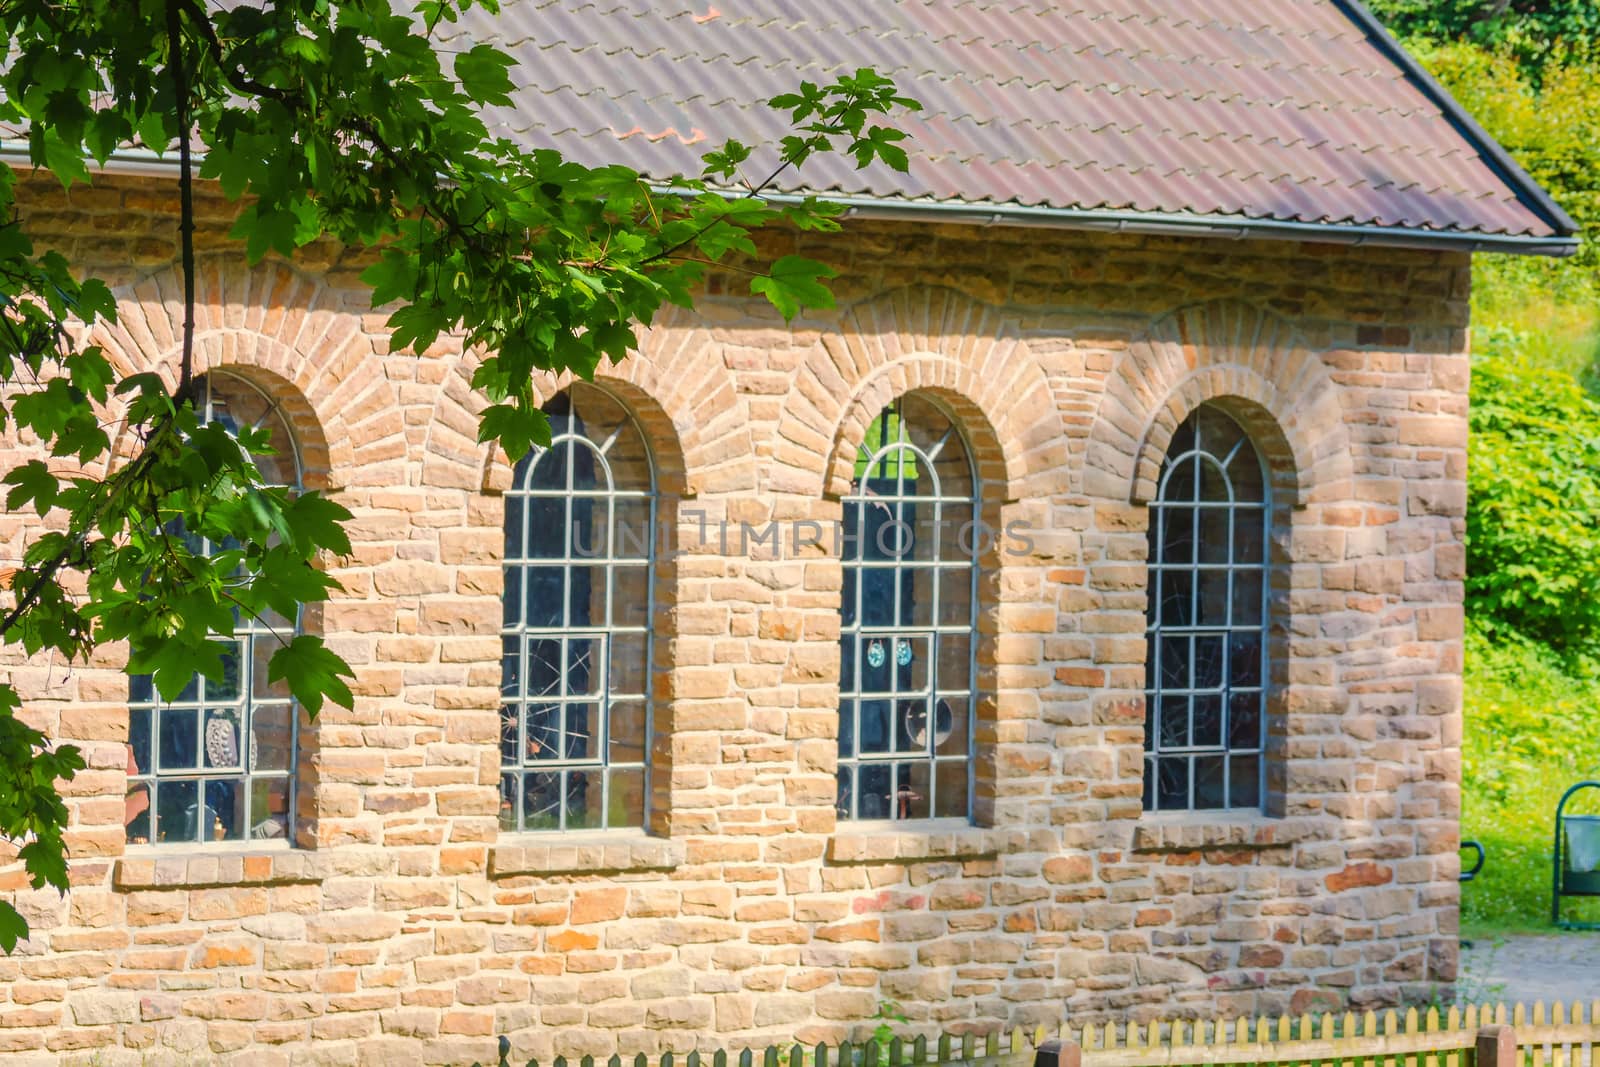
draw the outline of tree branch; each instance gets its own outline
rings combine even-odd
[[[182,49],[182,20],[180,8],[186,0],[166,0],[166,22],[169,52],[168,64],[173,84],[179,132],[180,236],[183,280],[184,312],[178,393],[180,399],[190,395],[193,375],[195,276],[193,183],[190,137],[191,133],[189,90]]]

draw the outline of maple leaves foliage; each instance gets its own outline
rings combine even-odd
[[[793,254],[763,265],[751,233],[775,222],[809,231],[838,229],[838,209],[814,199],[775,206],[762,195],[784,170],[831,151],[905,170],[903,133],[877,120],[916,105],[870,69],[775,98],[793,132],[763,153],[777,162],[765,176],[745,176],[755,150],[734,140],[705,156],[705,173],[656,186],[624,166],[592,168],[492,136],[481,109],[509,105],[518,79],[534,76],[488,44],[444,51],[438,37],[470,6],[496,11],[497,0],[270,0],[221,4],[198,0],[0,0],[7,50],[0,76],[0,122],[25,131],[31,160],[69,186],[130,145],[177,159],[186,308],[193,308],[192,179],[211,180],[241,205],[232,235],[252,262],[325,238],[378,251],[363,279],[389,314],[394,348],[421,351],[447,332],[484,354],[472,383],[490,399],[479,433],[518,458],[550,435],[531,388],[535,373],[570,371],[583,378],[634,350],[636,330],[667,304],[689,306],[707,267],[731,260],[784,317],[831,304],[828,266]],[[148,353],[173,373],[119,375],[103,351],[83,339],[117,312],[111,292],[56,251],[36,250],[18,213],[16,173],[0,166],[0,301],[0,430],[37,445],[39,457],[4,473],[7,510],[32,508],[48,521],[0,591],[0,641],[58,664],[81,664],[98,645],[127,642],[130,672],[151,674],[158,692],[171,699],[197,672],[217,679],[237,619],[289,618],[337,590],[317,561],[350,552],[343,506],[318,494],[265,485],[251,457],[271,450],[265,433],[204,422],[192,364],[192,326],[177,353]],[[26,724],[15,687],[0,683],[0,837],[16,846],[34,887],[67,888],[66,811],[56,785],[84,766],[83,755]],[[285,633],[268,667],[313,715],[329,700],[350,707],[349,667],[315,635]],[[15,908],[0,902],[0,946],[9,952],[28,931]],[[138,442],[131,459],[111,455],[116,427]]]

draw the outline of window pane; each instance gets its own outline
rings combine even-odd
[[[1216,462],[1208,457],[1199,462],[1198,467],[1200,479],[1199,500],[1209,502],[1227,502],[1231,500],[1231,489],[1226,474]]]
[[[223,710],[210,709],[206,713],[204,732],[204,765],[208,768],[237,768],[241,766],[237,712],[231,709]]]
[[[1153,558],[1164,564],[1186,564],[1194,561],[1195,534],[1195,522],[1196,514],[1195,509],[1165,507],[1155,509],[1155,518],[1160,524],[1159,553]]]
[[[151,770],[151,719],[154,712],[146,708],[135,708],[130,710],[129,746],[130,752],[130,766],[129,773],[142,775],[149,774]]]
[[[1230,582],[1230,571],[1224,568],[1201,569],[1197,573],[1197,599],[1195,624],[1204,627],[1223,627],[1228,625]]]
[[[609,672],[605,680],[611,699],[628,696],[645,696],[649,687],[649,665],[648,660],[649,634],[642,632],[626,632],[609,635]]]
[[[1196,467],[1198,460],[1192,456],[1172,463],[1164,477],[1160,495],[1162,500],[1177,503],[1192,502],[1195,498],[1197,480]]]
[[[255,839],[269,839],[286,837],[288,832],[291,798],[291,780],[288,776],[254,779],[252,786],[251,821],[250,836]]]
[[[1240,630],[1229,634],[1229,686],[1237,688],[1257,687],[1261,684],[1262,634],[1255,630]]]
[[[952,634],[945,633],[938,636],[937,688],[942,692],[958,693],[966,691],[970,684],[972,638],[968,633]]]
[[[935,732],[935,749],[937,754],[942,756],[965,755],[968,751],[968,702],[964,699],[959,701],[959,712],[948,699],[940,698],[934,704]]]
[[[1160,697],[1159,712],[1159,727],[1158,734],[1160,745],[1163,749],[1187,747],[1189,743],[1189,711],[1190,699],[1187,695],[1172,696],[1164,695]]]
[[[967,766],[962,762],[940,762],[937,766],[935,809],[935,817],[966,817],[969,811]]]
[[[164,843],[197,842],[199,838],[198,783],[192,780],[170,780],[161,783],[157,793],[157,842]]]
[[[526,709],[526,761],[547,761],[557,759],[560,754],[559,738],[561,715],[561,704],[533,704]]]
[[[938,539],[937,558],[947,562],[964,563],[991,546],[987,543],[993,540],[992,534],[979,527],[971,504],[942,503],[938,509],[937,526],[931,513],[918,530],[928,536],[936,534]]]
[[[596,761],[604,758],[600,748],[600,721],[599,706],[592,703],[570,703],[565,706],[564,738],[565,743],[564,759],[576,761]]]
[[[1259,627],[1262,622],[1263,600],[1263,572],[1259,570],[1235,570],[1233,578],[1231,626],[1240,627]]]
[[[891,819],[893,786],[892,779],[892,765],[881,763],[866,763],[858,766],[857,773],[859,785],[857,803],[858,817],[862,819]]]
[[[559,626],[564,608],[565,570],[559,567],[530,567],[525,570],[524,582],[527,604],[526,627],[531,628],[554,628]]]
[[[151,806],[151,792],[154,787],[151,783],[138,783],[131,786],[125,798],[125,830],[127,843],[131,845],[141,845],[150,843],[152,815]]]
[[[642,768],[624,768],[611,771],[609,806],[606,825],[612,828],[637,828],[644,826],[644,812],[646,795],[645,774]]]
[[[1219,507],[1207,507],[1196,510],[1198,532],[1197,537],[1198,562],[1210,564],[1225,564],[1229,562],[1232,542],[1230,520],[1231,509]]]
[[[1195,635],[1193,645],[1192,684],[1195,689],[1214,689],[1222,685],[1223,677],[1223,638],[1219,635],[1203,635]]]
[[[651,520],[652,503],[648,498],[619,498],[613,502],[612,513],[613,526],[611,544],[613,558],[645,561],[650,558],[655,535]]]
[[[1256,689],[1230,692],[1229,699],[1229,747],[1236,749],[1254,750],[1262,746],[1262,693]]]
[[[1186,569],[1173,570],[1164,568],[1159,575],[1160,602],[1159,607],[1159,625],[1164,628],[1185,627],[1194,624],[1194,573]]]
[[[562,797],[561,772],[536,772],[523,775],[523,828],[527,830],[556,830],[561,828]]]
[[[227,650],[221,654],[221,670],[216,678],[202,678],[205,697],[208,701],[234,701],[241,697],[241,646],[235,642],[230,642]]]
[[[567,557],[570,537],[574,536],[573,524],[569,518],[566,498],[560,496],[550,497],[521,497],[526,512],[528,529],[525,556],[517,531],[507,528],[507,560],[530,559],[563,559]]]
[[[856,730],[857,703],[853,698],[841,698],[839,717],[838,738],[840,758],[850,758],[856,754],[855,744]]]
[[[256,772],[287,771],[291,769],[295,742],[292,719],[297,709],[287,704],[265,704],[256,706],[251,715],[251,770]]]
[[[508,562],[522,558],[524,553],[523,533],[525,528],[528,497],[507,495],[504,500],[504,530],[503,559]]]
[[[194,709],[163,708],[159,713],[160,736],[159,769],[163,771],[178,770],[193,770],[198,768],[198,712]]]
[[[1195,795],[1194,808],[1199,809],[1214,809],[1227,807],[1226,777],[1227,759],[1222,756],[1202,756],[1195,759]]]
[[[1244,503],[1259,503],[1266,499],[1266,491],[1261,462],[1253,448],[1247,445],[1238,451],[1228,468],[1228,474],[1233,486],[1236,501]]]
[[[929,779],[932,765],[922,761],[899,763],[896,768],[896,819],[919,819],[928,817],[932,801]]]
[[[890,718],[890,703],[886,700],[864,700],[859,703],[859,745],[862,754],[890,752],[893,741]]]
[[[1260,757],[1255,755],[1231,757],[1230,779],[1231,804],[1235,807],[1255,807],[1260,805]]]
[[[566,825],[568,829],[599,829],[605,825],[606,801],[604,788],[606,772],[598,768],[585,770],[578,769],[567,771],[567,814]]]
[[[1233,561],[1237,563],[1253,564],[1266,562],[1265,531],[1265,510],[1258,508],[1241,508],[1234,510],[1233,525]]]
[[[647,627],[651,624],[650,609],[649,569],[645,566],[621,565],[612,568],[612,594],[613,626],[627,628],[638,628]]]
[[[938,589],[939,601],[937,622],[939,626],[971,628],[973,623],[973,567],[966,566],[940,568]]]
[[[1157,777],[1158,807],[1162,810],[1181,810],[1189,807],[1188,782],[1189,760],[1185,757],[1161,757],[1157,762]]]
[[[247,831],[246,820],[247,798],[243,779],[227,779],[223,780],[209,780],[204,783],[204,792],[207,808],[204,836],[206,840],[220,841],[225,840],[231,841],[244,840]]]
[[[645,709],[643,701],[613,702],[609,708],[608,725],[609,729],[608,760],[611,764],[643,763],[645,754]]]
[[[1223,742],[1223,698],[1219,694],[1195,695],[1192,704],[1192,724],[1191,743],[1197,747],[1220,747]]]

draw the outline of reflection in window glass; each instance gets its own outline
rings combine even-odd
[[[197,675],[172,702],[161,701],[148,675],[130,677],[125,826],[128,844],[170,844],[293,838],[294,828],[298,710],[283,683],[268,683],[267,665],[281,638],[297,628],[283,620],[240,618],[217,679]],[[244,379],[216,370],[200,380],[201,419],[222,424],[235,433],[246,426],[268,431],[273,451],[253,457],[265,483],[299,489],[301,474],[297,448],[289,423],[276,402]],[[201,538],[201,551],[212,552],[216,547]]]
[[[885,820],[970,816],[973,695],[971,683],[978,552],[985,540],[973,523],[978,511],[974,470],[964,440],[948,416],[924,398],[911,394],[886,407],[871,425],[858,453],[851,490],[844,502],[838,813],[840,819]]]
[[[645,441],[635,421],[616,400],[593,386],[575,385],[545,406],[553,438],[548,448],[535,448],[518,463],[506,502],[505,604],[503,618],[501,827],[508,831],[547,831],[641,827],[645,820],[650,721],[649,675],[655,529],[654,473]]]
[[[1241,427],[1227,413],[1202,405],[1176,431],[1162,470],[1159,492],[1149,511],[1150,600],[1148,627],[1144,807],[1152,811],[1259,807],[1265,719],[1267,554],[1270,513],[1268,485],[1261,459]]]

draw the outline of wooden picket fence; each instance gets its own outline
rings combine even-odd
[[[1439,1009],[1248,1018],[1111,1023],[978,1035],[902,1038],[813,1046],[799,1044],[733,1052],[663,1054],[653,1062],[644,1055],[606,1060],[557,1058],[546,1067],[953,1067],[1215,1067],[1270,1064],[1279,1067],[1600,1067],[1600,998],[1588,1004],[1470,1005]],[[510,1067],[509,1044],[503,1040],[500,1067]]]

